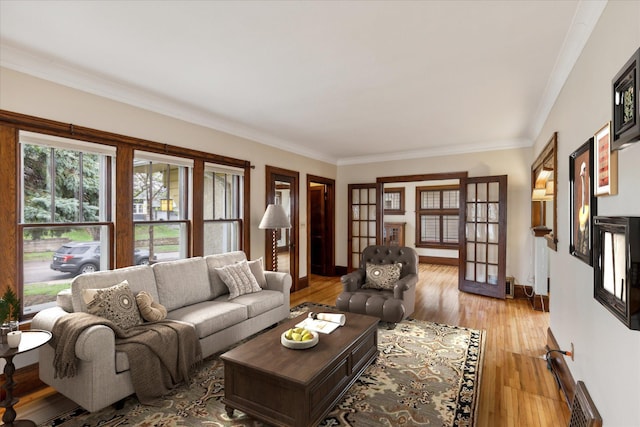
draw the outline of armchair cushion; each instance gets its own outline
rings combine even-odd
[[[336,306],[340,310],[376,316],[387,322],[396,323],[408,317],[413,313],[415,306],[415,293],[418,280],[418,269],[419,259],[415,249],[408,247],[401,247],[379,246],[374,245],[368,247],[363,250],[359,268],[341,277],[343,291],[336,300]]]
[[[402,267],[402,264],[378,264],[366,263],[366,281],[362,286],[363,289],[383,289],[390,290],[394,288],[396,282],[399,280]]]

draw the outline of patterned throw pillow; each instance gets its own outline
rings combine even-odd
[[[361,287],[367,289],[373,289],[392,290],[395,283],[399,280],[402,266],[402,263],[388,264],[382,264],[382,265],[367,263],[366,266],[366,283]]]
[[[262,291],[262,290],[250,269],[248,262],[243,260],[237,263],[218,268],[216,270],[222,280],[227,286],[230,294],[229,299],[232,299],[245,294]]]
[[[126,280],[118,284],[107,288],[97,289],[83,289],[82,292],[83,299],[87,306],[87,312],[107,319],[111,321],[121,328],[126,329],[143,323],[136,301],[135,297]]]

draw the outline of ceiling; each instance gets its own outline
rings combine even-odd
[[[607,1],[214,1],[0,1],[0,65],[55,82],[335,164],[344,164],[529,146],[537,136],[550,109],[602,11]]]

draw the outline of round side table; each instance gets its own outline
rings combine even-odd
[[[2,387],[6,392],[6,398],[0,403],[0,407],[6,408],[2,420],[5,426],[34,427],[37,425],[30,420],[15,420],[16,416],[14,405],[20,400],[13,397],[13,389],[16,383],[12,380],[15,372],[15,366],[13,363],[14,356],[37,348],[48,342],[52,336],[50,332],[38,330],[24,330],[21,335],[22,337],[18,348],[10,348],[7,343],[0,344],[0,357],[7,361],[4,368],[5,382]]]

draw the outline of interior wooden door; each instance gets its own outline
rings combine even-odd
[[[309,224],[310,234],[310,247],[311,273],[321,275],[327,275],[327,247],[324,243],[328,234],[326,229],[325,212],[325,187],[319,185],[311,187],[309,193],[310,203],[313,208],[310,213],[310,220]]]
[[[507,215],[507,175],[496,176],[467,178],[461,180],[461,218],[465,218],[460,223],[459,278],[459,289],[467,292],[504,299],[506,292],[506,237]]]
[[[307,215],[308,231],[307,248],[308,258],[307,271],[316,274],[326,276],[336,275],[335,257],[335,180],[329,178],[307,174]]]

